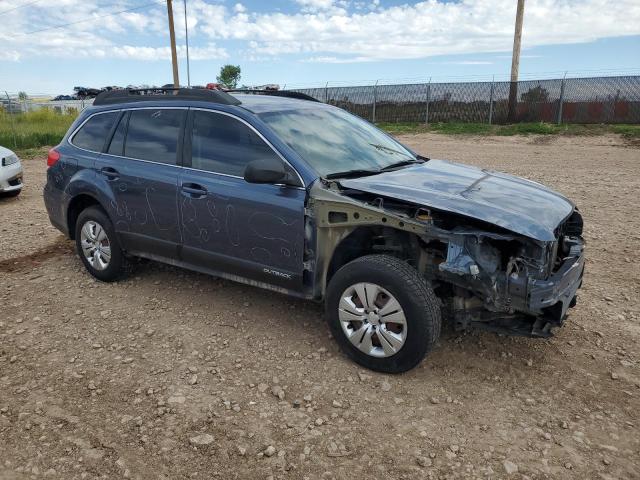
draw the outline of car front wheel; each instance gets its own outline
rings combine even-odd
[[[415,269],[400,259],[387,255],[368,255],[357,259],[345,265],[333,276],[327,290],[326,303],[326,316],[331,330],[343,351],[358,364],[373,370],[389,373],[399,373],[407,371],[419,364],[432,348],[439,337],[441,321],[440,303],[431,288]]]

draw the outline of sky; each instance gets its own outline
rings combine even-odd
[[[509,78],[516,0],[429,0],[421,2],[386,0],[187,0],[191,85],[214,83],[221,66],[228,63],[242,66],[241,84],[253,85],[273,83],[288,87],[385,83],[404,83],[424,81],[466,81]],[[71,94],[74,86],[102,87],[109,85],[160,85],[172,82],[166,0],[0,0],[0,92],[26,91],[31,94]],[[583,76],[618,74],[640,74],[640,0],[527,0],[525,10],[520,71],[523,79]],[[184,0],[173,0],[181,84],[187,84]]]

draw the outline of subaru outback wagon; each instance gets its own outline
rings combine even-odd
[[[341,349],[360,365],[383,372],[403,372],[417,365],[433,347],[440,334],[442,317],[458,329],[476,327],[506,333],[548,338],[564,321],[582,281],[584,262],[581,215],[570,201],[538,183],[483,169],[422,157],[359,117],[295,92],[228,93],[217,91],[179,89],[175,91],[117,91],[100,93],[91,107],[83,111],[59,145],[50,150],[44,200],[52,223],[76,242],[78,253],[88,272],[101,281],[114,281],[127,272],[131,257],[144,257],[291,295],[324,302],[328,324]]]

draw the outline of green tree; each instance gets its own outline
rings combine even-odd
[[[521,94],[521,101],[528,103],[536,103],[541,102],[545,103],[549,101],[549,92],[544,88],[538,85]]]
[[[19,100],[24,102],[25,101],[29,98],[27,93],[23,91],[20,91],[18,94],[18,96]]]
[[[231,89],[235,89],[240,79],[241,75],[241,70],[240,66],[236,66],[228,64],[221,67],[220,74],[216,77],[218,82],[226,88]]]

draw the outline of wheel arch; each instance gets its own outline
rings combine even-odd
[[[324,279],[324,292],[335,273],[343,266],[358,258],[368,255],[385,253],[406,260],[414,261],[420,257],[420,249],[419,245],[420,237],[415,233],[397,228],[372,224],[355,227],[336,244],[327,263]]]
[[[75,230],[78,217],[82,211],[92,206],[98,206],[108,215],[106,208],[102,204],[95,196],[87,193],[81,193],[74,196],[69,203],[66,210],[66,222],[69,236],[73,241],[75,238]]]

